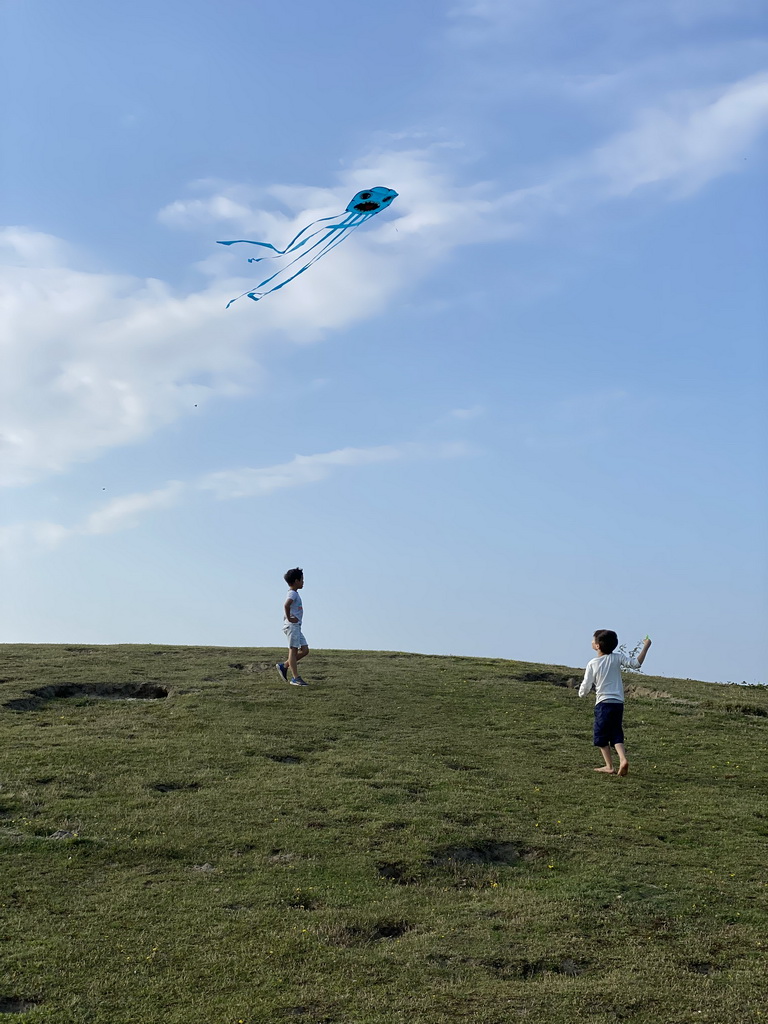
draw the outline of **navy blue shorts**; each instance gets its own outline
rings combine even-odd
[[[594,726],[594,745],[599,747],[612,746],[624,742],[624,734],[622,729],[624,704],[620,702],[604,701],[595,705]]]

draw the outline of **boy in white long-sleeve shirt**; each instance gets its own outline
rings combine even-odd
[[[614,652],[619,643],[615,631],[600,629],[593,634],[592,647],[599,655],[587,664],[584,679],[579,690],[579,697],[585,697],[594,687],[596,694],[593,742],[600,749],[605,765],[594,770],[601,773],[614,774],[611,747],[615,748],[619,758],[618,776],[626,776],[628,772],[628,761],[624,745],[623,721],[624,693],[621,671],[621,667],[640,668],[652,642],[647,636],[637,658]]]

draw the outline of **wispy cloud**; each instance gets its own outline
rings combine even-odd
[[[30,522],[0,526],[0,554],[14,554],[28,550],[50,550],[57,547],[66,540],[78,536],[101,535],[136,527],[144,516],[155,510],[169,508],[178,503],[185,489],[185,485],[178,481],[173,481],[163,487],[147,493],[137,493],[123,496],[106,503],[89,515],[81,522],[71,526],[50,522]]]
[[[452,418],[460,420],[471,420],[483,416],[485,412],[484,406],[476,405],[471,407],[453,409],[450,414]]]
[[[402,461],[451,459],[468,455],[471,449],[462,442],[435,444],[406,442],[400,444],[365,447],[351,447],[309,455],[297,455],[286,463],[265,467],[245,467],[206,474],[190,482],[172,481],[152,491],[121,496],[102,505],[80,522],[70,526],[49,522],[20,523],[0,527],[0,553],[11,554],[26,550],[51,550],[70,538],[108,534],[137,527],[145,517],[156,511],[170,509],[195,492],[207,493],[220,500],[265,497],[279,490],[298,488],[320,482],[345,469]]]
[[[77,532],[93,535],[105,534],[136,526],[146,513],[159,509],[165,509],[177,504],[186,488],[182,482],[173,481],[163,487],[147,493],[140,493],[124,496],[111,501],[89,515]]]
[[[768,125],[768,72],[750,77],[727,87],[719,95],[705,99],[687,94],[672,97],[666,107],[643,111],[635,127],[611,139],[594,153],[592,164],[596,175],[603,180],[610,194],[626,195],[644,186],[662,184],[677,186],[684,191],[692,191],[738,166],[744,154]]]
[[[558,0],[456,0],[449,12],[445,44],[447,69],[445,91],[454,107],[468,103],[474,120],[481,123],[491,113],[496,124],[500,107],[509,106],[513,125],[526,124],[520,116],[520,103],[531,102],[537,112],[551,105],[554,123],[567,114],[588,132],[597,124],[616,124],[642,109],[662,104],[668,94],[715,87],[765,70],[768,51],[763,5],[759,0],[622,0],[595,0],[587,5]],[[549,144],[557,146],[557,132]],[[519,139],[525,148],[525,133]]]
[[[760,0],[624,0],[619,6],[610,0],[594,0],[587,8],[583,5],[573,9],[567,0],[455,0],[449,10],[449,18],[464,25],[496,35],[527,25],[561,21],[570,15],[585,23],[623,24],[626,31],[637,31],[638,26],[673,27],[690,30],[694,26],[724,20],[761,18],[764,13]],[[470,37],[469,42],[477,42],[482,36]]]
[[[621,388],[607,388],[566,398],[550,403],[535,420],[522,425],[521,441],[528,449],[549,451],[568,450],[607,441],[615,432],[616,424],[644,407],[644,400]]]
[[[15,557],[29,550],[49,550],[55,548],[75,531],[60,524],[42,521],[38,522],[27,522],[0,526],[0,555]]]
[[[390,445],[368,448],[349,448],[311,455],[297,455],[287,463],[265,468],[244,468],[213,473],[201,478],[197,485],[201,489],[213,492],[218,499],[226,499],[265,495],[281,490],[321,481],[329,477],[337,468],[344,467],[366,465],[402,459],[409,451],[413,452],[415,446]]]

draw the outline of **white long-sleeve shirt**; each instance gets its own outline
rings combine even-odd
[[[624,702],[624,691],[621,673],[621,667],[640,668],[640,663],[636,658],[615,652],[596,657],[588,663],[585,672],[584,679],[579,690],[579,697],[585,697],[594,687],[596,694],[595,704],[605,701]]]

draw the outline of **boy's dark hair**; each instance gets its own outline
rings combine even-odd
[[[613,652],[618,645],[618,637],[615,631],[603,629],[598,629],[593,635],[595,641],[603,654],[609,654]]]
[[[293,586],[293,584],[303,577],[303,570],[298,567],[287,570],[284,576],[284,579],[289,586]]]

